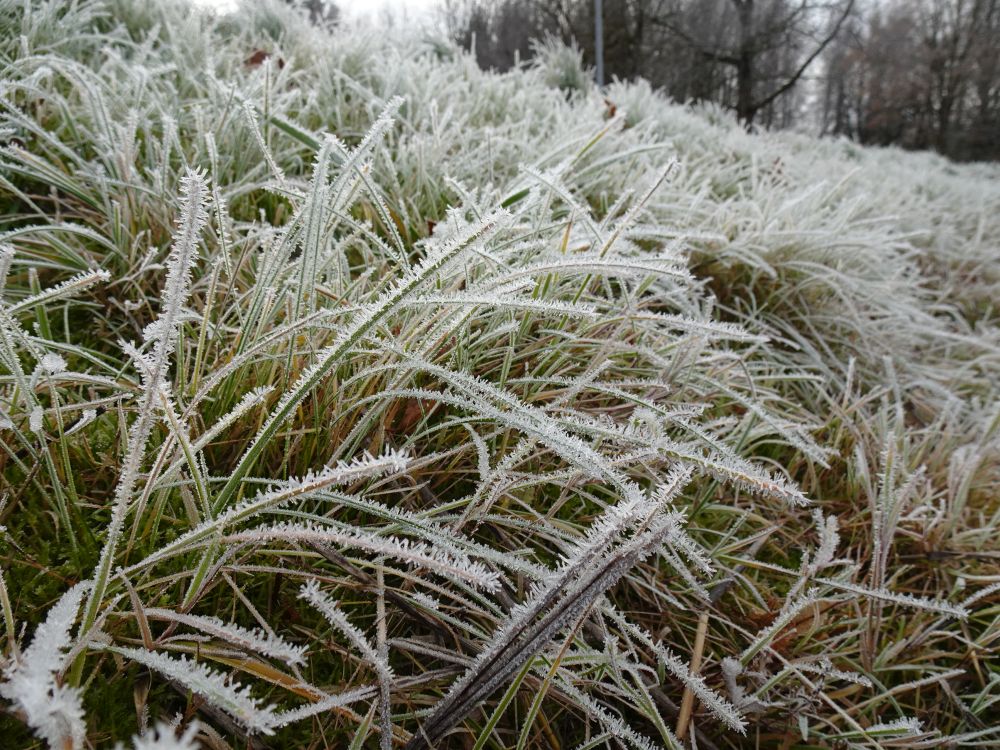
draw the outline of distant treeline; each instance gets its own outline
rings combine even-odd
[[[733,110],[744,123],[778,128],[802,125],[870,144],[895,144],[912,149],[934,149],[958,160],[1000,160],[1000,0],[888,0],[871,4],[856,0],[603,0],[605,78],[645,78],[679,101],[711,101]],[[579,46],[588,65],[594,65],[594,0],[445,0],[445,15],[451,37],[475,53],[481,67],[503,70],[532,56],[534,41],[551,36]]]

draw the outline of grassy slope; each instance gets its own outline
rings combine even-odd
[[[726,115],[669,104],[642,85],[613,85],[602,99],[566,51],[549,49],[535,68],[500,76],[482,73],[460,52],[417,39],[325,34],[281,9],[259,4],[216,23],[174,4],[6,3],[0,6],[1,240],[15,249],[3,294],[5,308],[91,267],[111,277],[58,300],[15,308],[0,369],[0,406],[11,422],[0,459],[4,575],[22,648],[45,611],[72,583],[94,576],[128,447],[124,420],[142,411],[142,379],[118,341],[137,341],[160,312],[165,260],[181,209],[180,182],[188,167],[205,172],[232,216],[219,215],[213,195],[169,376],[181,426],[156,415],[140,475],[112,565],[135,565],[205,517],[259,491],[260,481],[300,477],[336,460],[398,447],[414,459],[408,469],[285,506],[309,520],[424,540],[504,571],[502,596],[354,549],[349,564],[292,538],[186,554],[127,574],[135,597],[114,576],[96,599],[107,635],[120,646],[142,645],[142,607],[181,608],[254,626],[258,617],[311,652],[301,678],[330,692],[375,682],[375,671],[295,595],[301,579],[315,577],[374,641],[378,574],[389,588],[387,638],[422,639],[423,651],[394,641],[392,717],[400,744],[418,727],[413,711],[435,705],[459,672],[446,653],[480,651],[540,570],[570,552],[606,505],[619,502],[629,480],[653,489],[680,463],[695,467],[695,478],[673,502],[716,569],[701,580],[718,598],[709,609],[690,582],[655,556],[635,565],[580,622],[560,631],[496,723],[489,746],[539,746],[613,730],[573,690],[581,690],[656,743],[669,743],[684,687],[619,618],[624,613],[689,662],[702,612],[710,610],[701,666],[707,683],[731,699],[758,690],[742,707],[749,734],[728,733],[700,706],[694,713],[702,746],[878,746],[863,728],[915,716],[927,731],[990,746],[1000,689],[995,659],[998,617],[996,533],[1000,522],[1000,328],[1000,168],[784,134],[745,135]],[[503,203],[512,211],[494,236],[419,287],[433,301],[391,309],[337,358],[272,432],[265,417],[394,279],[435,247]],[[138,665],[95,649],[66,680],[84,685],[89,737],[98,747],[136,732],[136,701],[160,717],[200,704]],[[531,273],[536,283],[460,307],[441,302],[552,257],[598,250],[629,265],[670,249],[694,278],[628,273],[597,278],[571,269]],[[280,730],[274,746],[340,746],[380,724],[370,698]],[[257,661],[238,664],[203,642],[209,660],[284,708],[308,702]],[[186,430],[194,441],[257,387],[273,389],[188,460],[176,442]],[[976,594],[965,621],[857,588],[960,601]],[[455,746],[483,735],[501,690],[456,725]],[[814,504],[798,508],[766,491],[763,468],[790,479]],[[815,510],[839,522],[839,547],[822,571]],[[189,629],[152,622],[158,648],[195,652]],[[336,146],[317,155],[324,131],[365,150],[349,170]],[[396,120],[368,143],[364,136],[395,95],[403,98]],[[525,308],[539,301],[592,304],[596,317]],[[0,733],[28,747],[31,733],[13,714],[0,718]],[[263,337],[315,310],[334,311],[285,337]],[[198,715],[232,741],[243,733],[222,714]],[[868,686],[833,678],[823,660],[867,676]],[[62,355],[69,369],[48,375],[37,366],[45,352]],[[744,655],[746,669],[727,687],[721,661]],[[899,746],[928,747],[921,733],[899,729]],[[762,470],[741,484],[736,453]],[[305,238],[283,243],[280,229],[298,222]],[[94,420],[67,434],[84,407],[98,410]],[[736,324],[770,343],[705,324]],[[534,695],[545,692],[537,719],[525,722]],[[240,458],[264,425],[260,454]],[[227,372],[226,363],[257,346],[245,365]],[[30,428],[35,407],[45,408],[41,435]],[[257,49],[271,54],[264,66],[245,64]],[[333,183],[314,180],[317,158]],[[409,512],[402,520],[371,500]],[[483,380],[519,400],[507,404]],[[260,124],[261,146],[242,101]]]

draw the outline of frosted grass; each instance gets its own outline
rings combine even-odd
[[[254,3],[223,19],[192,12],[180,2],[18,3],[0,21],[0,504],[10,554],[41,561],[42,584],[15,561],[3,569],[3,696],[12,733],[78,749],[117,726],[134,747],[187,747],[218,735],[241,746],[264,734],[293,747],[321,734],[342,745],[421,748],[470,738],[475,746],[596,746],[737,748],[745,737],[792,731],[812,745],[919,747],[968,739],[988,747],[999,682],[969,665],[986,663],[996,635],[995,487],[1000,475],[1000,333],[997,326],[998,169],[787,134],[746,135],[725,113],[670,104],[641,82],[593,90],[575,52],[547,44],[532,64],[503,75],[485,74],[453,46],[405,34],[352,36],[312,25],[284,3]],[[142,667],[158,689],[132,691]]]

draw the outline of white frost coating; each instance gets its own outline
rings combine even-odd
[[[167,276],[162,296],[160,315],[149,355],[135,352],[134,360],[143,364],[139,367],[143,382],[138,416],[129,429],[128,445],[115,490],[113,508],[106,541],[102,548],[92,590],[84,614],[84,626],[88,627],[95,621],[114,560],[126,513],[136,485],[155,418],[155,413],[166,378],[184,306],[190,291],[190,283],[194,265],[197,261],[199,236],[206,222],[207,186],[202,174],[189,170],[182,179],[181,212],[173,243],[167,259]]]
[[[814,581],[828,586],[863,597],[901,605],[918,609],[936,612],[965,620],[969,615],[969,611],[964,605],[955,605],[941,599],[933,599],[902,593],[896,593],[884,588],[870,589],[845,581],[840,581],[827,578],[817,577]]]
[[[40,406],[35,406],[30,413],[29,418],[29,429],[37,434],[41,434],[43,431],[44,409]]]
[[[82,429],[95,420],[97,416],[97,410],[92,408],[86,408],[81,411],[81,417],[72,425],[64,431],[64,435],[67,436],[75,433]]]
[[[746,722],[735,706],[706,684],[702,676],[692,673],[685,662],[660,642],[656,642],[644,631],[637,626],[626,623],[626,628],[629,633],[653,649],[659,660],[668,671],[690,689],[715,718],[731,729],[745,735],[746,731]]]
[[[157,722],[156,726],[142,735],[133,737],[133,750],[197,750],[201,746],[195,740],[199,727],[197,722],[191,722],[179,736],[174,727],[162,722]]]
[[[342,632],[356,649],[378,672],[380,677],[391,680],[393,675],[391,667],[380,658],[375,647],[371,644],[363,632],[350,622],[345,612],[339,607],[337,602],[333,601],[320,590],[319,585],[316,580],[311,580],[300,588],[298,597],[310,603],[332,625]]]
[[[222,640],[234,646],[256,652],[279,660],[291,665],[301,665],[305,662],[304,657],[306,646],[291,645],[282,638],[259,629],[248,629],[233,623],[228,623],[216,617],[186,614],[160,608],[145,608],[144,612],[147,618],[168,620],[180,623]]]
[[[332,600],[321,591],[317,582],[314,578],[301,587],[298,597],[307,601],[322,614],[327,621],[345,635],[354,647],[374,669],[378,677],[379,685],[379,708],[382,731],[380,746],[383,750],[390,750],[392,746],[392,727],[390,707],[394,678],[394,673],[388,661],[387,649],[383,647],[385,641],[380,639],[379,646],[373,645],[361,630],[351,623],[345,612]]]
[[[340,693],[321,697],[316,702],[276,714],[274,727],[282,727],[309,717],[325,713],[333,709],[343,707],[359,701],[369,699],[377,693],[377,688],[373,686],[365,686]]]
[[[871,688],[873,684],[869,678],[857,672],[840,670],[835,668],[829,659],[822,658],[814,664],[799,662],[794,663],[794,667],[799,670],[820,675],[825,679],[841,680],[866,687]]]
[[[50,375],[61,373],[67,369],[67,364],[64,358],[57,353],[49,352],[44,355],[40,363],[41,369],[46,373]]]
[[[182,28],[183,44],[160,43],[155,33],[125,50],[97,33],[55,42],[60,31],[94,25],[48,21],[100,12],[95,0],[12,4],[14,15],[31,13],[2,86],[5,98],[51,104],[3,111],[2,160],[40,223],[14,222],[0,234],[0,422],[6,479],[14,478],[17,503],[45,493],[82,518],[58,526],[84,543],[106,540],[85,620],[120,617],[113,598],[142,592],[154,630],[192,641],[294,665],[322,644],[324,621],[253,626],[212,597],[179,601],[227,583],[254,588],[244,604],[259,622],[260,586],[276,575],[314,577],[345,609],[326,608],[349,650],[317,655],[319,687],[290,681],[257,693],[290,710],[270,716],[270,728],[310,717],[339,733],[353,701],[387,707],[384,684],[368,686],[361,660],[389,671],[388,645],[413,651],[390,662],[435,681],[393,680],[397,727],[381,735],[400,744],[434,712],[455,676],[431,671],[443,647],[384,633],[438,620],[464,656],[449,663],[476,670],[433,731],[446,739],[486,720],[522,663],[553,682],[540,707],[615,733],[604,744],[673,745],[650,681],[658,668],[669,676],[658,689],[674,700],[686,686],[699,701],[697,740],[790,713],[810,732],[858,728],[836,717],[862,701],[858,722],[894,729],[885,696],[960,687],[962,676],[940,664],[924,682],[872,686],[847,669],[866,626],[884,653],[895,609],[909,618],[900,652],[927,666],[941,637],[961,636],[955,614],[980,620],[997,585],[982,587],[956,557],[955,608],[929,578],[905,587],[929,600],[891,592],[896,530],[930,540],[958,532],[975,549],[989,532],[966,521],[989,478],[997,432],[995,290],[996,172],[777,133],[752,138],[726,115],[673,107],[642,83],[614,84],[605,92],[619,111],[608,120],[595,90],[566,98],[543,87],[536,62],[500,77],[481,73],[464,53],[389,35],[361,40],[290,19],[288,7],[266,12],[288,64],[241,65],[258,30],[249,12],[220,25],[187,17],[179,4],[156,9],[164,28]],[[787,590],[777,626],[711,644],[702,678],[689,672],[691,635],[708,606],[710,581],[737,607],[716,609],[715,635],[746,607]],[[866,532],[841,541],[835,518],[784,509],[771,496],[804,505],[796,479],[829,511],[841,489],[887,488],[872,507],[874,555]],[[78,637],[52,685],[92,685],[96,662]],[[666,611],[668,629],[642,640],[614,602],[641,618]],[[808,598],[816,598],[816,628],[835,623],[842,638],[795,637],[812,620]],[[211,185],[189,174],[177,201],[173,190],[187,164],[212,164]],[[135,740],[138,748],[189,744],[166,729]],[[389,444],[409,451],[345,465],[335,461]],[[847,449],[830,473],[815,438]],[[143,335],[123,356],[98,335]],[[98,695],[90,695],[95,740],[107,735]],[[356,608],[346,592],[358,584],[380,593]],[[213,663],[257,690],[267,678]],[[86,127],[50,127],[39,116],[76,118]],[[182,671],[167,639],[159,648],[175,674]],[[2,532],[29,549],[22,523]],[[181,216],[171,249],[164,246],[172,214]],[[962,708],[945,702],[941,715],[958,722]],[[15,591],[14,610],[39,604]],[[518,729],[509,710],[496,729]],[[731,681],[732,701],[711,692]],[[349,142],[314,129],[334,126]]]
[[[52,750],[76,749],[82,747],[85,736],[85,729],[81,691],[63,684],[57,679],[65,666],[66,653],[72,644],[70,630],[75,622],[83,595],[89,584],[84,581],[69,589],[47,613],[45,621],[36,629],[30,645],[3,673],[7,680],[0,685],[0,694],[22,712],[37,736],[45,740]]]
[[[348,528],[342,529],[311,524],[284,522],[270,526],[263,526],[226,535],[222,540],[226,543],[239,543],[246,542],[260,544],[279,540],[324,543],[351,549],[364,550],[379,556],[384,556],[406,563],[425,567],[446,578],[456,578],[486,591],[496,591],[499,587],[499,577],[485,566],[464,556],[405,538],[381,535],[362,528]]]
[[[430,251],[422,262],[399,278],[371,304],[359,310],[341,332],[334,343],[319,352],[315,363],[303,371],[297,380],[274,407],[234,470],[229,480],[219,493],[217,507],[223,506],[237,490],[239,483],[249,470],[252,463],[281,426],[291,417],[295,409],[343,356],[384,318],[435,276],[453,262],[472,245],[483,242],[498,231],[499,227],[509,219],[509,213],[501,208],[472,226],[456,238]]]
[[[108,282],[111,277],[110,273],[102,269],[81,273],[55,286],[28,297],[9,307],[9,312],[16,314],[30,310],[37,306],[42,305],[61,299],[73,296],[84,291],[95,284]]]
[[[834,516],[824,516],[819,509],[814,509],[813,514],[815,524],[820,537],[820,543],[816,551],[813,563],[816,571],[832,565],[840,541],[838,527],[838,519]]]
[[[348,462],[341,462],[315,473],[281,483],[277,488],[265,491],[224,512],[212,520],[203,523],[155,552],[136,567],[142,567],[174,555],[226,528],[258,515],[266,510],[277,508],[295,499],[304,499],[327,487],[348,483],[406,469],[408,462],[407,455],[397,451],[389,451],[380,457],[365,455]]]
[[[107,647],[107,649],[146,666],[181,684],[186,688],[208,700],[211,704],[225,711],[251,734],[272,734],[277,720],[272,707],[263,705],[251,694],[249,687],[241,685],[222,673],[214,671],[203,663],[193,661],[183,656],[172,658],[163,653],[128,647]]]

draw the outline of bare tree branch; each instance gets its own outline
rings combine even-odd
[[[848,0],[842,12],[834,26],[823,40],[788,79],[784,84],[762,99],[754,103],[754,108],[758,110],[766,106],[793,87],[801,77],[805,71],[838,34],[842,25],[853,9],[855,0]]]

